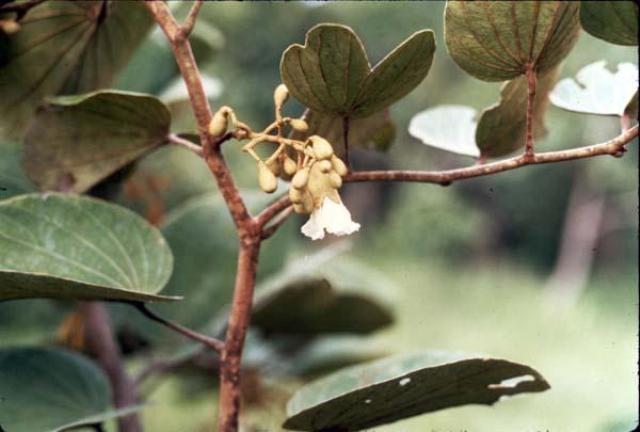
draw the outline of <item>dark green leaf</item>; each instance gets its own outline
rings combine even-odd
[[[168,109],[157,98],[142,94],[111,91],[102,91],[83,95],[60,97],[50,100],[48,104],[40,109],[26,131],[24,157],[27,174],[43,190],[57,190],[83,192],[119,169],[135,160],[150,150],[164,143],[170,127],[170,115]]]
[[[484,110],[479,118],[476,134],[476,143],[482,155],[490,158],[503,156],[524,147],[525,141],[527,95],[528,91],[526,77],[522,76],[504,84],[501,90],[501,98],[499,103]],[[544,114],[548,105],[548,95],[557,78],[557,69],[553,69],[544,74],[538,76],[533,116],[534,137],[538,138],[544,136],[546,132],[544,125]]]
[[[136,47],[142,40],[153,23],[142,2],[110,1],[48,1],[32,9],[21,22],[22,28],[0,47],[3,51],[0,55],[3,62],[0,66],[0,136],[19,137],[28,118],[44,97],[60,94],[82,93],[109,86],[116,72],[124,66]]]
[[[38,348],[15,348],[0,350],[0,423],[6,432],[56,432],[89,425],[101,424],[105,421],[135,411],[138,407],[121,410],[111,410],[111,394],[108,382],[102,371],[94,364],[82,356],[61,350]]]
[[[366,117],[389,106],[411,92],[427,75],[431,66],[436,47],[433,30],[424,30],[414,34],[396,48],[371,70],[363,84],[353,108],[353,117]]]
[[[584,30],[596,37],[611,43],[621,45],[638,45],[638,26],[639,14],[638,5],[633,1],[622,0],[610,1],[600,0],[602,1],[581,1],[580,16],[580,21]]]
[[[477,78],[488,81],[501,81],[513,79],[525,73],[526,64],[532,64],[540,72],[553,68],[566,56],[576,42],[580,29],[578,16],[580,4],[574,1],[490,1],[448,0],[445,11],[445,41],[450,54],[456,63],[467,72]]]
[[[470,404],[492,405],[502,397],[528,392],[539,392],[547,390],[549,386],[543,377],[535,370],[527,366],[505,360],[456,354],[438,351],[428,351],[408,355],[393,357],[345,369],[303,387],[292,397],[287,406],[288,418],[283,427],[290,430],[317,431],[324,430],[355,431],[373,427],[409,417],[448,408]]]
[[[288,88],[291,94],[308,107],[321,113],[348,114],[369,71],[370,66],[362,43],[351,29],[345,26],[333,24],[323,24],[313,27],[307,34],[304,46],[296,44],[289,47],[283,54],[280,66],[282,81]]]
[[[42,195],[34,194],[19,196],[0,202],[0,272],[0,301],[24,298],[50,298],[96,300],[137,301],[170,300],[175,298],[157,295],[169,278],[172,268],[172,254],[160,233],[135,214],[121,207],[91,198],[54,193]]]
[[[389,297],[395,287],[373,269],[344,258],[332,259],[336,253],[326,250],[312,257],[306,257],[293,261],[280,273],[266,281],[257,288],[252,324],[268,334],[318,335],[324,333],[356,333],[367,334],[393,323],[393,313]]]

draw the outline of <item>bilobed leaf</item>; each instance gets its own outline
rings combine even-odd
[[[579,32],[579,3],[572,1],[492,1],[448,0],[445,10],[445,40],[448,51],[456,63],[464,70],[477,78],[488,81],[501,81],[513,79],[525,73],[526,64],[532,64],[539,73],[552,68],[562,61],[576,42]]]
[[[80,193],[85,191],[114,172],[135,160],[150,150],[164,143],[170,127],[170,115],[166,106],[155,97],[143,94],[111,91],[100,91],[83,95],[58,97],[51,100],[37,112],[26,131],[24,157],[27,174],[43,190],[60,190]]]
[[[596,37],[611,43],[621,45],[638,45],[638,29],[639,11],[638,6],[635,1],[619,0],[614,1],[580,1],[580,21],[584,30]]]
[[[171,274],[173,258],[167,244],[158,231],[132,212],[118,206],[86,197],[53,193],[44,195],[32,194],[15,197],[0,203],[0,301],[25,298],[45,298],[89,300],[138,301],[171,300],[176,298],[158,295]]]
[[[351,114],[354,117],[366,117],[389,106],[412,91],[417,85],[421,83],[428,73],[432,63],[435,50],[435,40],[433,30],[424,30],[415,33],[390,53],[372,69],[363,83]]]
[[[417,114],[410,120],[409,133],[427,145],[451,152],[474,157],[481,156],[475,141],[477,123],[475,119],[477,111],[471,107],[456,105],[441,105],[423,111]]]
[[[617,65],[617,70],[614,74],[605,67],[606,61],[602,60],[583,67],[577,74],[575,79],[567,78],[558,82],[549,95],[550,101],[556,106],[571,111],[604,115],[623,115],[627,106],[638,89],[638,69],[636,65],[631,63],[621,63]]]
[[[111,407],[111,391],[104,373],[94,364],[83,356],[59,349],[31,348],[8,348],[0,350],[0,424],[4,430],[12,432],[56,432],[84,426],[100,424],[107,420],[131,413],[141,407],[132,407],[115,411]]]
[[[395,137],[395,126],[386,108],[367,117],[362,118],[348,119],[349,125],[349,133],[348,138],[350,148],[356,147],[381,151],[386,151],[391,145]],[[308,131],[304,133],[294,132],[292,138],[304,141],[308,137],[312,135],[319,135],[328,140],[338,152],[344,151],[343,121],[342,117],[329,114],[322,114],[308,109],[303,118],[309,125]]]
[[[60,94],[85,93],[109,85],[117,71],[122,68],[152,25],[152,19],[141,2],[111,1],[48,1],[32,9],[21,21],[21,30],[9,37],[7,43],[2,45],[0,56],[3,62],[0,66],[0,136],[19,137],[28,118],[44,97]]]
[[[528,88],[526,78],[523,76],[505,83],[501,90],[501,97],[499,103],[484,110],[480,117],[476,131],[476,143],[482,155],[490,158],[504,156],[525,146],[526,114]],[[544,116],[548,103],[548,95],[557,77],[557,68],[538,76],[533,109],[533,123],[534,137],[538,138],[544,136],[546,132],[544,125]]]
[[[370,66],[363,46],[356,34],[348,27],[335,24],[323,24],[313,27],[307,34],[304,46],[296,44],[289,47],[283,54],[280,66],[282,79],[292,95],[308,107],[319,112],[337,114],[348,114],[369,71]]]
[[[390,299],[395,287],[374,270],[354,261],[343,258],[332,259],[334,253],[330,250],[326,250],[311,257],[307,257],[293,261],[281,272],[258,286],[252,318],[252,325],[260,329],[267,334],[316,335],[327,333],[352,333],[367,334],[392,323],[394,318]]]
[[[448,408],[471,404],[492,405],[502,397],[528,392],[542,392],[550,387],[543,377],[531,367],[506,360],[437,351],[426,351],[408,355],[396,356],[342,370],[304,386],[290,400],[287,407],[288,418],[284,425],[285,429],[307,431],[333,430],[346,432],[362,430],[413,416]]]

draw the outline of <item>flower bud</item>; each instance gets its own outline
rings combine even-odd
[[[289,123],[292,128],[297,131],[302,132],[307,132],[309,127],[306,121],[305,121],[301,119],[291,119]]]
[[[266,164],[269,169],[276,177],[280,176],[281,171],[282,169],[282,165],[281,161],[277,158],[267,162]]]
[[[333,155],[331,159],[331,162],[334,169],[340,176],[344,176],[348,173],[348,169],[345,163],[339,158],[337,156]]]
[[[264,192],[269,193],[274,192],[277,188],[277,179],[271,170],[267,166],[264,162],[260,161],[258,163],[258,182],[260,187]]]
[[[334,189],[339,189],[342,185],[342,179],[340,175],[336,172],[332,170],[329,174],[329,182]]]
[[[332,163],[328,160],[323,160],[318,162],[317,162],[319,170],[323,173],[329,173],[331,170],[332,172]]]
[[[288,156],[285,156],[285,158],[283,164],[283,169],[286,175],[291,176],[295,174],[297,170],[297,165],[295,161]]]
[[[291,202],[295,204],[302,203],[303,199],[303,191],[294,187],[290,187],[288,195]]]
[[[5,34],[10,35],[17,33],[20,30],[21,26],[17,21],[9,20],[0,20],[0,30],[4,32]]]
[[[304,204],[299,203],[295,203],[293,206],[294,213],[295,212],[299,214],[306,214],[307,212],[305,209],[305,208]]]
[[[305,187],[308,181],[309,177],[309,168],[304,168],[300,170],[293,176],[291,183],[291,184],[294,188],[301,189]]]
[[[215,113],[209,125],[208,131],[211,136],[216,137],[222,136],[227,130],[228,126],[228,121],[229,107],[222,107]]]
[[[276,88],[274,92],[274,103],[276,107],[278,109],[288,100],[289,94],[287,87],[283,84],[279,84]]]
[[[317,159],[323,160],[324,159],[328,159],[334,154],[333,149],[331,145],[328,141],[318,135],[314,135],[308,138],[312,143],[314,153]]]

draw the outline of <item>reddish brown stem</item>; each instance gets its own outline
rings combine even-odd
[[[526,122],[526,131],[525,154],[527,158],[533,157],[534,153],[534,124],[533,117],[536,91],[537,79],[534,64],[526,64],[525,74],[527,81],[528,92],[527,93]]]
[[[97,362],[105,372],[111,384],[113,395],[113,402],[116,408],[122,408],[138,404],[137,393],[134,382],[128,375],[123,364],[120,351],[115,341],[111,330],[108,313],[102,304],[97,302],[81,302],[78,307],[84,318],[86,329],[85,341],[88,351],[95,357]],[[142,431],[141,423],[136,413],[118,418],[118,432],[138,432]]]

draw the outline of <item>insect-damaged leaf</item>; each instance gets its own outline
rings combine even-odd
[[[445,11],[445,40],[449,53],[457,64],[468,73],[480,79],[488,81],[501,81],[513,79],[525,73],[526,64],[531,64],[540,72],[550,69],[562,61],[576,42],[579,32],[579,3],[571,1],[488,1],[448,0]]]
[[[425,351],[409,355],[396,356],[344,369],[304,386],[294,394],[287,407],[288,418],[283,426],[290,430],[312,431],[331,430],[348,432],[362,430],[409,417],[448,408],[470,404],[492,405],[504,396],[528,392],[542,392],[550,387],[543,377],[531,367],[506,360],[436,351]]]
[[[173,260],[170,250],[158,230],[148,224],[140,217],[121,207],[91,198],[54,193],[45,195],[33,194],[19,196],[0,202],[0,301],[25,298],[48,298],[86,300],[138,301],[171,300],[177,298],[157,295],[167,281],[171,273]]]
[[[81,193],[154,148],[165,142],[170,127],[170,114],[165,105],[153,96],[135,93],[108,91],[102,91],[83,95],[57,97],[40,109],[30,123],[25,136],[24,158],[27,175],[43,190],[60,190]]]
[[[614,1],[580,1],[580,21],[584,30],[596,37],[611,43],[621,45],[638,45],[638,31],[639,7],[637,3],[633,1],[619,0]]]
[[[348,27],[334,24],[322,24],[314,27],[307,34],[304,46],[296,44],[289,47],[283,54],[280,67],[282,80],[289,90],[291,94],[312,110],[320,113],[343,117],[366,117],[387,107],[413,90],[426,76],[432,63],[435,46],[433,32],[429,30],[417,32],[400,45],[372,69],[362,44],[355,33]]]
[[[60,94],[85,93],[110,84],[116,72],[124,66],[137,46],[151,27],[152,19],[141,2],[112,1],[48,1],[35,7],[20,21],[21,30],[10,36],[0,47],[0,103],[0,136],[19,137],[35,106],[45,97]]]
[[[94,364],[83,356],[62,350],[39,348],[8,348],[0,350],[0,420],[2,427],[11,432],[56,432],[84,426],[100,424],[107,420],[131,413],[141,407],[118,410],[111,409],[111,393],[108,382],[102,371]]]

